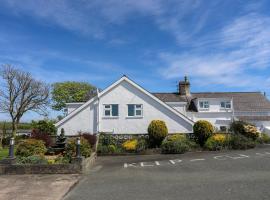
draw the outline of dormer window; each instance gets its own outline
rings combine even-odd
[[[199,108],[202,109],[209,109],[209,102],[207,101],[199,101]]]
[[[231,109],[231,101],[222,101],[220,104],[221,109]]]

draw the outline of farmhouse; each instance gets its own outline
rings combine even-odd
[[[76,103],[67,103],[67,116],[61,120],[56,125],[59,134],[62,127],[65,131],[66,135],[77,135],[79,131],[92,133],[105,132],[116,134],[143,134],[147,133],[147,127],[151,121],[157,119],[165,121],[167,125],[169,133],[191,133],[194,122],[201,120],[206,120],[212,123],[218,129],[222,131],[226,131],[233,120],[243,120],[254,124],[262,131],[269,131],[270,127],[270,103],[266,97],[259,92],[214,92],[192,93],[190,90],[190,83],[187,78],[179,82],[179,91],[172,93],[151,93],[137,84],[126,76],[124,76],[98,94],[94,96],[86,102]]]

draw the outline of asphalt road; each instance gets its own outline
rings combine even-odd
[[[252,200],[270,200],[270,146],[244,151],[212,152],[204,152],[188,153],[181,155],[162,155],[140,156],[99,157],[95,166],[89,174],[85,175],[75,188],[73,188],[65,198],[65,200],[73,200],[77,199],[84,200],[157,200],[170,200],[174,199],[193,200]]]

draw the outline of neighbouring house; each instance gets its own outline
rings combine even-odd
[[[153,120],[157,119],[165,121],[167,125],[169,133],[192,133],[194,121],[202,120],[206,120],[212,123],[219,130],[226,131],[233,120],[243,120],[254,124],[261,130],[270,130],[270,103],[266,97],[259,92],[212,92],[194,93],[190,92],[190,83],[187,78],[179,82],[179,91],[174,93],[151,93],[143,88],[127,77],[124,76],[86,102],[76,103],[67,103],[67,116],[55,124],[59,133],[62,128],[64,128],[66,135],[76,135],[80,132],[88,132],[93,133],[104,132],[116,134],[146,134],[149,123]]]

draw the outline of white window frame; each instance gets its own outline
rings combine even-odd
[[[209,102],[208,100],[199,100],[198,105],[199,109],[202,110],[209,110],[210,107]],[[203,107],[201,107],[201,103],[203,103]]]
[[[221,101],[220,104],[220,108],[224,110],[227,110],[232,109],[232,105],[231,101]],[[223,102],[225,107],[222,107],[222,104]],[[231,105],[228,107],[226,106]]]
[[[106,118],[118,118],[119,116],[119,105],[117,104],[103,104],[103,117]],[[118,105],[118,115],[117,116],[113,116],[112,113],[112,105]],[[110,115],[106,115],[105,112],[108,111],[110,112]],[[109,106],[107,109],[106,106]]]
[[[127,110],[127,117],[130,118],[142,118],[143,116],[143,105],[141,104],[127,104],[127,108],[128,109],[128,108],[130,105],[134,106],[134,115],[132,116],[129,115],[128,110]],[[137,116],[136,111],[140,110],[141,111],[141,115],[138,115]],[[136,106],[140,106],[140,108],[136,108]]]

